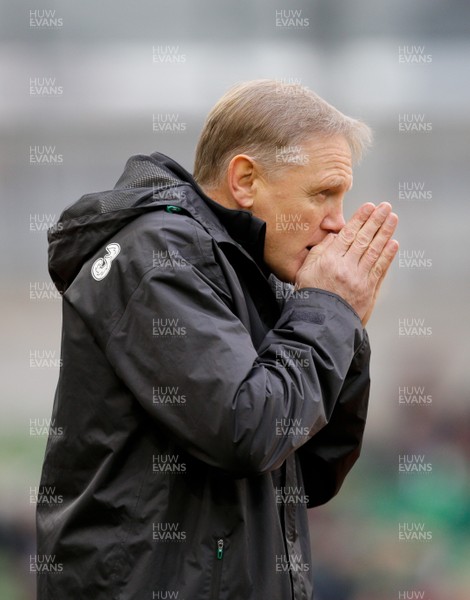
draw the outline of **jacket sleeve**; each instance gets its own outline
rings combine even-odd
[[[299,449],[297,456],[300,462],[305,491],[308,498],[308,508],[325,503],[337,494],[346,476],[359,457],[367,413],[370,386],[369,371],[370,349],[366,332],[364,342],[356,353],[350,367],[328,424]]]
[[[213,466],[245,476],[277,469],[290,454],[303,445],[326,425],[332,415],[354,356],[364,342],[364,332],[359,318],[343,300],[334,294],[314,289],[303,290],[302,298],[292,298],[287,302],[277,323],[256,351],[247,330],[229,307],[215,282],[193,265],[188,264],[181,268],[148,269],[128,301],[124,312],[115,325],[105,346],[106,355],[117,374],[156,423],[195,457]]]

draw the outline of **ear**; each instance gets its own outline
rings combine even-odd
[[[252,158],[244,154],[240,154],[232,158],[228,167],[227,174],[227,182],[230,194],[233,199],[241,209],[250,209],[253,205],[256,193],[258,181],[257,180],[259,176],[257,167]]]

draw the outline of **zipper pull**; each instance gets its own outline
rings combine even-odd
[[[219,539],[217,542],[217,559],[221,560],[223,557],[224,540],[223,539]]]

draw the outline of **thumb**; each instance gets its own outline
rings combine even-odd
[[[337,234],[333,233],[328,233],[323,240],[311,248],[309,255],[312,253],[318,254],[325,250],[334,240],[337,236]]]

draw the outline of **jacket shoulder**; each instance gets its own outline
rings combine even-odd
[[[213,281],[223,282],[224,277],[219,262],[215,255],[214,249],[215,241],[210,233],[194,218],[186,212],[169,212],[163,208],[145,214],[136,219],[120,231],[116,238],[129,254],[129,259],[136,265],[141,276],[150,269],[156,269],[179,270],[191,266],[209,277]]]
[[[64,294],[64,300],[72,306],[93,331],[101,330],[97,337],[105,341],[123,314],[136,291],[152,279],[170,285],[176,289],[191,286],[197,272],[197,278],[205,281],[227,306],[231,304],[231,293],[220,264],[220,253],[216,256],[214,246],[215,242],[210,234],[197,220],[184,213],[173,213],[158,209],[143,214],[104,241],[100,248],[82,267],[79,274]]]

